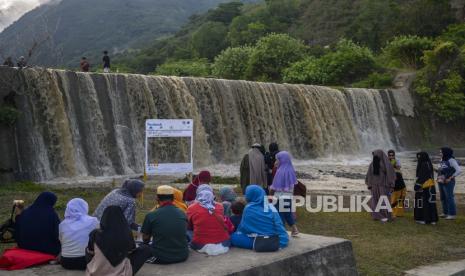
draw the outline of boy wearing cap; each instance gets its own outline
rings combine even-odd
[[[188,247],[188,243],[186,234],[187,228],[187,219],[185,213],[173,205],[174,193],[174,189],[166,185],[162,185],[157,188],[157,198],[159,207],[146,215],[141,231],[143,235],[143,239],[145,243],[149,243],[152,237],[153,239],[151,246],[153,257],[147,261],[151,263],[164,264],[176,263],[185,261],[188,257],[189,252]]]

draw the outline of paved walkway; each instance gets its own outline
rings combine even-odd
[[[428,266],[423,266],[407,271],[406,270],[406,275],[411,276],[428,276],[432,275],[439,276],[447,276],[451,275],[455,276],[459,276],[465,275],[465,260],[459,260],[461,261],[444,262],[435,264]]]

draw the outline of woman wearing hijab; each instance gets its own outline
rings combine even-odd
[[[55,194],[50,192],[42,192],[32,204],[18,215],[16,216],[15,231],[15,239],[19,248],[40,252],[53,255],[59,255],[61,247],[59,239],[59,227],[60,221],[58,216],[54,209],[57,198]]]
[[[254,237],[258,236],[266,236],[279,235],[280,248],[284,248],[288,245],[289,239],[288,235],[284,227],[281,219],[277,211],[274,206],[265,201],[266,197],[265,191],[260,186],[254,185],[249,185],[246,190],[245,196],[248,203],[245,208],[242,215],[242,219],[236,232],[231,235],[231,242],[233,246],[249,249],[253,249]]]
[[[237,196],[234,190],[230,187],[224,187],[219,190],[220,198],[222,202],[224,210],[224,215],[231,218],[232,214],[231,208],[232,204],[236,201]]]
[[[429,155],[425,152],[418,152],[417,156],[416,181],[414,189],[415,191],[414,218],[417,223],[424,224],[435,224],[438,220],[437,210],[436,205],[436,192],[434,180],[434,175],[433,166],[430,159]]]
[[[188,229],[193,231],[193,235],[191,243],[192,248],[201,252],[205,252],[210,255],[209,251],[212,247],[217,254],[227,253],[230,245],[229,229],[224,220],[224,213],[222,204],[215,202],[212,188],[208,185],[200,185],[197,190],[196,202],[189,206],[187,210],[188,225]]]
[[[391,200],[392,214],[393,217],[403,217],[404,213],[404,204],[405,198],[407,194],[407,190],[405,184],[401,170],[401,165],[399,159],[396,158],[395,151],[391,149],[388,152],[388,157],[390,162],[394,169],[396,176],[394,191],[393,192],[390,199]]]
[[[86,201],[80,198],[74,198],[68,202],[65,212],[64,219],[59,226],[59,237],[61,244],[61,257],[60,261],[63,268],[73,270],[85,270],[87,263],[85,257],[85,250],[88,244],[90,232],[97,228],[99,223],[97,219],[88,215],[88,205]]]
[[[279,147],[277,143],[274,142],[269,144],[269,150],[270,151],[265,154],[265,161],[267,169],[267,174],[268,186],[272,186],[273,176],[273,171],[276,161],[276,156],[279,152]]]
[[[151,257],[151,251],[148,246],[143,245],[136,247],[131,231],[122,210],[119,206],[109,206],[104,211],[100,223],[100,228],[90,232],[87,250],[88,265],[87,263],[86,275],[93,276],[98,276],[102,275],[109,276],[132,276],[140,269],[147,259]]]
[[[185,213],[186,212],[188,207],[186,203],[183,200],[183,195],[182,191],[181,191],[177,189],[173,188],[173,193],[174,191],[173,197],[174,195],[173,205],[175,206]]]
[[[211,175],[209,171],[202,171],[194,178],[193,182],[188,185],[183,194],[183,200],[189,205],[195,200],[197,193],[197,189],[200,185],[205,184],[209,184],[211,181]]]
[[[394,190],[395,184],[395,171],[386,154],[381,150],[377,150],[372,153],[373,159],[370,165],[367,173],[365,182],[372,195],[371,200],[372,217],[376,220],[379,220],[384,223],[391,219],[391,209],[389,197],[390,193]],[[376,210],[378,206],[380,210]]]
[[[453,155],[453,150],[448,147],[442,147],[440,153],[441,161],[438,167],[438,184],[439,188],[443,212],[440,217],[450,220],[456,219],[456,207],[454,195],[455,182],[455,178],[461,174],[461,170],[459,164],[455,159]]]
[[[257,143],[251,147],[251,148],[247,154],[243,158],[240,167],[240,180],[241,186],[243,193],[245,193],[246,187],[251,184],[261,185],[260,186],[267,190],[268,189],[267,170],[265,162],[265,150],[263,146]]]
[[[297,236],[299,233],[292,211],[292,199],[294,187],[297,183],[297,180],[294,168],[292,164],[292,159],[290,154],[285,151],[281,151],[276,155],[277,161],[277,170],[272,183],[271,188],[272,193],[278,200],[276,207],[283,222],[288,224],[292,229],[292,236]],[[281,205],[284,208],[280,208]]]
[[[113,190],[105,196],[96,209],[93,215],[99,219],[100,221],[104,211],[108,206],[119,206],[123,211],[125,217],[132,230],[137,230],[139,226],[135,221],[136,215],[136,199],[140,197],[143,191],[145,184],[141,181],[137,179],[128,179],[123,183],[122,188]]]

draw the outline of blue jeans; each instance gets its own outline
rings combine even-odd
[[[245,234],[238,232],[234,232],[231,236],[231,244],[235,247],[243,248],[248,249],[253,249],[253,246],[254,238],[250,237]]]
[[[446,215],[455,216],[456,214],[456,206],[454,197],[455,179],[454,179],[449,182],[450,183],[444,184],[439,184],[439,187],[441,200],[443,212]]]
[[[280,198],[275,206],[278,211],[281,218],[283,222],[284,227],[286,223],[290,226],[292,226],[295,224],[295,220],[294,216],[292,212],[292,198]],[[290,210],[286,211],[281,212],[279,208],[280,201],[284,203],[284,208],[285,208]]]

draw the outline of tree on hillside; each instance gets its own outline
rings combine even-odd
[[[383,49],[383,54],[384,58],[390,61],[390,65],[395,65],[393,66],[414,69],[418,69],[423,65],[422,58],[424,51],[432,49],[434,44],[432,39],[413,35],[414,36],[400,36],[396,37],[386,45]]]
[[[210,60],[213,60],[215,56],[219,54],[221,51],[227,47],[226,34],[227,36],[227,27],[223,23],[217,22],[207,22],[200,27],[192,36],[191,43],[192,49],[195,55],[200,58],[206,58]]]
[[[283,70],[293,63],[303,58],[306,52],[306,48],[303,43],[303,42],[297,39],[293,38],[286,34],[277,34],[273,33],[262,38],[258,41],[254,50],[250,56],[247,75],[251,79],[263,81],[282,81],[282,74]]]
[[[231,79],[245,79],[246,75],[247,67],[250,56],[254,49],[248,46],[239,46],[241,47],[228,48],[215,58],[215,61],[212,67],[212,72],[214,76],[222,78]]]
[[[221,22],[225,24],[229,24],[235,17],[240,15],[241,13],[241,9],[243,5],[243,3],[239,2],[230,2],[228,3],[224,3],[220,4],[217,8],[212,10],[208,12],[207,16],[207,20],[212,21]]]
[[[367,46],[371,49],[377,51],[384,45],[385,41],[390,39],[397,34],[396,25],[400,15],[398,1],[394,0],[363,0],[360,5],[360,11],[350,26],[346,33],[347,37],[357,42]]]
[[[460,49],[454,42],[441,42],[433,50],[425,51],[424,58],[425,67],[419,73],[415,82],[415,90],[422,98],[428,110],[437,116],[448,121],[456,120],[465,116],[465,48]]]
[[[255,17],[251,16],[237,16],[232,22],[229,28],[228,36],[228,40],[232,46],[236,46],[247,45],[255,44],[262,36],[269,32],[267,26],[263,23],[259,21]]]
[[[450,5],[450,0],[415,0],[413,1],[407,1],[401,8],[400,20],[396,24],[400,34],[410,34],[427,37],[434,37],[440,34],[448,25],[456,22],[454,11]]]

